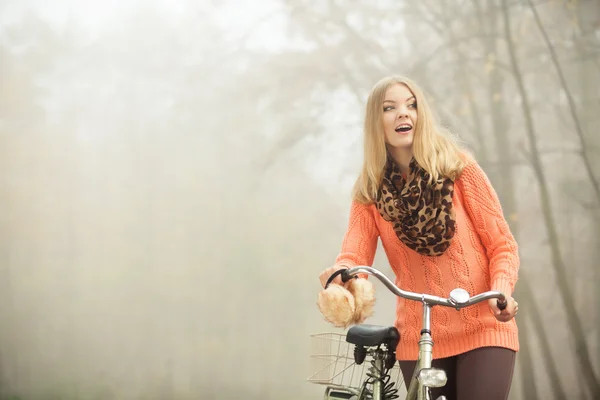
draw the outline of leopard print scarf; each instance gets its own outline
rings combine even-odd
[[[409,173],[406,178],[403,177],[398,166],[389,158],[385,170],[376,205],[380,214],[385,220],[393,223],[394,230],[399,238],[405,245],[421,254],[429,256],[438,256],[443,254],[449,246],[455,232],[455,218],[452,201],[454,186],[453,180],[448,178],[440,178],[429,185],[429,175],[413,158],[409,165]]]

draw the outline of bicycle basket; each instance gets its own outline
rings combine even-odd
[[[312,374],[307,380],[311,383],[360,389],[363,383],[367,378],[367,374],[371,365],[369,356],[361,365],[357,365],[354,360],[354,345],[345,341],[346,334],[334,333],[321,333],[311,335],[311,346],[310,363]],[[403,382],[403,378],[397,362],[394,367],[387,372],[390,377],[390,383],[395,382],[394,387],[399,390]]]

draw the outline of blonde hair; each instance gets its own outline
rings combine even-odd
[[[417,108],[417,121],[414,133],[413,146],[413,156],[418,163],[430,176],[430,182],[441,177],[456,179],[467,163],[467,152],[458,144],[458,140],[449,132],[438,125],[421,89],[414,82],[407,78],[399,76],[391,76],[382,79],[375,84],[368,98],[364,123],[364,157],[362,169],[353,189],[352,198],[360,203],[368,204],[376,201],[388,156],[383,125],[383,103],[387,89],[396,84],[404,84],[416,98]]]

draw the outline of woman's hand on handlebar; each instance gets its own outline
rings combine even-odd
[[[493,312],[496,319],[501,322],[507,322],[514,318],[518,311],[518,304],[513,297],[507,297],[507,303],[506,307],[502,310],[498,307],[498,299],[489,299],[489,305]]]
[[[319,279],[322,286],[324,288],[330,276],[337,271],[343,269],[347,269],[347,267],[338,266],[334,266],[324,270],[319,276]],[[341,275],[339,275],[335,277],[331,283],[341,285],[343,285],[341,278]]]

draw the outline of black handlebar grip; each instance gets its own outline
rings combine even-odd
[[[497,305],[500,310],[504,310],[507,306],[507,302],[505,299],[504,302],[501,302],[499,299],[497,302]]]

